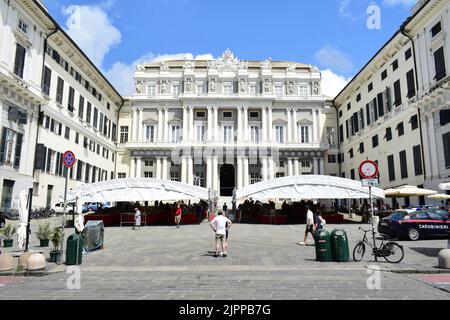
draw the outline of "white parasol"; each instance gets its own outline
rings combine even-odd
[[[423,196],[427,196],[436,195],[438,192],[432,190],[424,189],[413,186],[406,185],[398,188],[391,189],[385,190],[386,199],[387,198],[395,198],[406,197]]]
[[[22,190],[19,194],[18,204],[19,216],[20,224],[19,222],[19,227],[17,232],[18,236],[18,240],[19,248],[21,249],[23,248],[25,243],[27,230],[28,220],[28,211],[27,207],[28,195],[28,191],[26,190]]]
[[[442,200],[450,200],[450,195],[442,194],[438,194],[434,195],[428,196],[429,199]]]
[[[450,182],[448,183],[444,183],[440,184],[440,189],[443,190],[450,190]]]
[[[76,229],[79,233],[82,233],[84,229],[84,218],[82,214],[82,203],[83,205],[82,196],[82,192],[81,188],[78,188],[76,194],[76,209],[77,217],[75,220],[74,225]]]

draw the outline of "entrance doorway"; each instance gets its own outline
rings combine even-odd
[[[236,176],[235,169],[234,165],[226,164],[221,167],[220,172],[220,195],[224,197],[229,197],[233,196],[233,192],[236,186]]]

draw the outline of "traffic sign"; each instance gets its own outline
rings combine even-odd
[[[361,180],[362,184],[363,187],[378,187],[379,185],[379,180],[377,179],[365,179]]]
[[[359,172],[362,178],[365,179],[372,179],[378,177],[379,171],[378,165],[373,161],[367,160],[362,163],[359,168]]]
[[[64,153],[63,158],[64,166],[69,169],[73,167],[76,162],[76,159],[74,154],[72,151],[68,151]]]

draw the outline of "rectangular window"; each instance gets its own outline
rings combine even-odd
[[[21,78],[23,78],[24,73],[26,50],[24,47],[17,43],[16,46],[15,62],[14,67],[14,74],[15,74]]]
[[[94,128],[97,128],[98,122],[98,110],[95,106],[94,108],[93,119],[93,124]]]
[[[80,133],[76,132],[75,139],[75,143],[78,144],[79,144],[79,134]]]
[[[362,155],[365,151],[365,147],[363,142],[361,142],[359,147],[359,151]]]
[[[172,126],[171,127],[171,140],[169,140],[173,143],[179,143],[181,140],[181,135],[180,126],[174,125]]]
[[[303,97],[309,96],[308,95],[308,86],[302,85],[299,88],[299,95]]]
[[[368,92],[371,92],[373,89],[373,83],[370,83],[368,86]]]
[[[79,99],[79,103],[78,116],[80,119],[83,119],[84,115],[84,97],[80,95]]]
[[[70,139],[70,129],[67,125],[65,128],[65,139],[71,140]]]
[[[301,126],[300,129],[300,135],[301,143],[310,143],[310,127],[308,126]]]
[[[435,67],[436,72],[435,79],[437,81],[443,79],[446,75],[445,59],[444,54],[444,49],[445,48],[441,47],[434,53]]]
[[[172,89],[173,91],[173,96],[175,97],[179,97],[179,96],[181,92],[181,86],[179,85],[173,85]]]
[[[285,143],[284,134],[284,127],[282,126],[277,126],[275,127],[276,141],[278,143],[283,144]]]
[[[377,95],[377,101],[378,111],[378,115],[379,117],[383,117],[385,113],[385,108],[384,104],[383,93],[381,93]]]
[[[118,173],[118,179],[125,179],[126,177],[126,173]]]
[[[223,112],[223,118],[232,118],[233,117],[233,113],[231,112]]]
[[[146,125],[145,128],[145,141],[150,142],[155,142],[155,126],[151,125]]]
[[[112,140],[115,141],[116,139],[116,135],[117,127],[115,123],[113,123],[112,128]]]
[[[224,139],[224,143],[232,143],[234,142],[233,135],[234,135],[233,128],[232,126],[224,126],[223,129]]]
[[[418,176],[419,176],[423,174],[423,168],[422,161],[421,146],[419,145],[413,147],[413,155],[414,159],[415,175]]]
[[[92,106],[90,102],[87,102],[86,118],[86,122],[90,124],[91,122],[91,118]]]
[[[250,118],[254,119],[258,119],[259,117],[259,112],[251,112],[249,113],[250,117]]]
[[[446,109],[448,110],[441,110],[440,113],[440,125],[443,126],[444,126],[450,123],[450,109]]]
[[[43,88],[42,88],[44,95],[48,96],[50,95],[51,81],[51,76],[52,72],[51,69],[46,66],[44,67],[43,84]]]
[[[408,178],[407,158],[406,152],[407,151],[401,151],[399,155],[400,155],[400,160],[401,174],[401,178],[404,179]]]
[[[436,25],[435,24],[431,30],[431,34],[433,38],[434,37],[441,32],[442,28],[441,22],[438,22]]]
[[[418,120],[418,116],[417,114],[413,116],[412,116],[410,121],[411,125],[411,130],[413,131],[417,129],[418,129],[419,125]]]
[[[343,125],[340,125],[339,130],[339,137],[341,144],[344,140],[344,129]]]
[[[387,129],[386,127],[386,132],[385,139],[388,141],[392,140],[392,130],[389,126]]]
[[[445,134],[441,137],[443,138],[444,152],[445,162],[445,166],[447,169],[450,168],[450,132]]]
[[[328,163],[335,163],[337,162],[337,158],[336,155],[328,155]]]
[[[404,135],[404,125],[402,121],[401,124],[400,122],[397,126],[398,134],[399,137]]]
[[[394,104],[396,107],[401,105],[402,104],[402,100],[401,89],[400,80],[397,80],[394,84],[394,91],[395,99]]]
[[[405,55],[405,59],[406,61],[410,59],[412,55],[412,49],[410,48],[406,50]]]
[[[392,63],[393,71],[397,70],[399,65],[398,64],[398,60],[396,60]]]
[[[351,169],[350,174],[350,176],[352,180],[356,180],[355,169]]]
[[[352,147],[349,151],[350,158],[353,159],[354,157],[354,151]]]
[[[233,83],[231,82],[224,82],[223,85],[223,94],[229,96],[233,94]]]
[[[376,148],[379,144],[378,135],[375,135],[372,139],[372,144],[373,148]]]
[[[395,168],[394,157],[393,155],[389,155],[387,161],[388,159],[388,165],[389,181],[391,181],[391,182],[396,180],[395,173]]]
[[[128,141],[128,137],[129,127],[127,126],[121,126],[120,129],[120,143],[127,143]]]
[[[407,84],[408,93],[407,95],[409,99],[410,99],[416,95],[415,85],[414,74],[414,70],[412,69],[406,74]]]
[[[103,126],[104,117],[102,113],[100,111],[99,116],[99,129],[100,133],[103,133],[104,131],[104,124]]]
[[[63,101],[64,84],[64,80],[62,78],[58,77],[57,87],[56,100],[59,105],[62,105]]]
[[[206,142],[206,126],[204,125],[199,125],[197,126],[196,127],[196,141],[200,143]]]
[[[153,172],[144,172],[144,178],[153,178]]]
[[[358,102],[361,101],[362,97],[361,99],[361,94],[358,94],[356,98],[357,103]]]
[[[8,209],[12,208],[13,192],[15,181],[11,180],[3,179],[3,184],[1,196],[1,208]]]
[[[387,75],[387,70],[384,70],[381,75],[381,79],[382,81],[386,79],[388,74]]]
[[[75,92],[73,88],[71,86],[69,89],[68,107],[69,112],[73,113],[74,109],[74,98]]]

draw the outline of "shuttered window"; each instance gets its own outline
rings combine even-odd
[[[446,76],[445,59],[444,53],[444,49],[445,48],[441,47],[434,53],[435,67],[436,73],[435,78],[436,82],[442,79]]]
[[[16,46],[15,62],[14,67],[14,73],[21,78],[23,78],[24,72],[25,60],[26,54],[26,50],[24,47],[17,43]]]
[[[395,181],[395,168],[394,157],[393,155],[389,155],[387,159],[388,161],[388,165],[389,181]]]
[[[443,135],[443,142],[444,148],[445,164],[446,168],[450,168],[450,132]]]
[[[401,89],[400,80],[397,80],[394,84],[394,91],[395,99],[394,104],[396,107],[401,105],[402,103]]]
[[[404,179],[408,178],[408,174],[407,161],[406,151],[401,151],[399,154],[400,158],[401,176],[402,179]]]
[[[69,112],[73,113],[74,109],[74,98],[75,92],[73,88],[71,86],[69,89],[68,107]]]
[[[58,78],[57,89],[56,100],[61,106],[63,102],[64,80],[59,77]]]
[[[80,95],[79,99],[79,103],[78,116],[80,119],[83,119],[84,115],[84,97]]]
[[[414,75],[414,71],[412,68],[406,75],[407,82],[408,94],[407,95],[409,99],[415,96],[416,95],[415,84]]]
[[[49,96],[50,92],[51,82],[51,69],[49,69],[46,65],[44,68],[43,84],[43,88],[42,89],[44,94],[48,96]]]
[[[418,176],[423,174],[422,157],[421,150],[421,146],[419,145],[413,147],[413,152],[415,171],[415,175]]]

